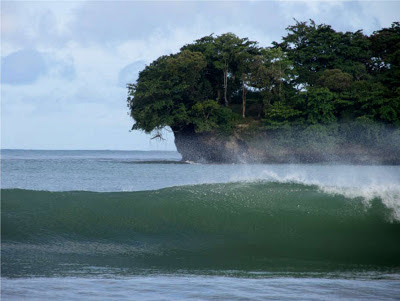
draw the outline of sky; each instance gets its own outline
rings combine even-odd
[[[151,140],[151,136],[139,131],[129,132],[134,122],[129,116],[126,101],[127,93],[126,84],[135,82],[138,72],[160,56],[178,52],[180,47],[206,35],[230,32],[259,42],[260,46],[270,46],[272,41],[280,41],[286,27],[295,23],[294,19],[301,21],[312,19],[318,24],[328,24],[338,31],[354,31],[362,29],[365,34],[390,26],[392,22],[400,21],[400,1],[256,1],[245,2],[233,1],[160,1],[1,1],[1,149],[97,149],[120,150],[175,150],[173,134],[165,130],[165,141]]]

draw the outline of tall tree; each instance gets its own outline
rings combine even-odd
[[[360,31],[343,33],[334,31],[328,24],[316,25],[313,20],[309,22],[299,22],[287,28],[288,33],[281,43],[274,43],[274,47],[260,48],[257,43],[246,38],[240,38],[232,33],[206,36],[182,47],[179,53],[158,58],[141,72],[136,83],[128,85],[129,92],[128,103],[131,115],[136,121],[133,129],[141,129],[147,132],[170,125],[174,130],[188,128],[194,132],[213,131],[232,128],[235,114],[241,113],[242,117],[264,118],[268,127],[287,126],[291,124],[325,124],[340,121],[362,119],[400,125],[400,23],[395,23],[390,27],[374,32],[369,38]]]
[[[225,106],[229,106],[228,95],[228,78],[230,74],[235,77],[239,68],[240,63],[238,62],[238,58],[243,56],[242,54],[246,52],[250,52],[252,49],[256,49],[256,42],[249,41],[248,38],[240,38],[232,33],[227,33],[219,36],[215,39],[215,50],[217,59],[214,63],[215,67],[223,72],[223,80],[224,98],[224,102]]]
[[[374,75],[378,77],[379,80],[393,92],[400,86],[400,22],[394,22],[391,27],[376,31],[370,37],[372,53],[371,68]]]
[[[311,19],[310,22],[299,22],[287,28],[288,33],[286,37],[283,37],[283,42],[279,43],[274,42],[275,47],[281,47],[287,54],[297,72],[298,76],[293,83],[297,85],[301,88],[307,86],[315,86],[322,72],[328,69],[339,69],[350,74],[358,80],[365,79],[367,73],[366,66],[370,57],[370,43],[367,36],[360,31],[343,33],[337,32],[328,25],[323,24],[317,25]]]
[[[242,117],[245,118],[246,114],[246,104],[247,86],[249,85],[251,77],[251,63],[255,56],[261,54],[261,50],[256,43],[248,40],[242,39],[243,43],[239,45],[239,46],[235,52],[235,68],[234,66],[235,73],[235,77],[240,78],[242,90]]]
[[[207,83],[203,75],[203,71],[207,63],[202,53],[185,50],[176,55],[166,56],[162,56],[139,73],[139,77],[136,84],[132,84],[128,85],[128,104],[132,116],[136,122],[133,129],[142,129],[148,132],[168,126],[182,127],[186,124],[190,123],[190,110],[195,103],[203,101],[207,99]]]
[[[283,90],[283,83],[289,80],[291,72],[291,62],[286,57],[280,48],[265,48],[260,51],[260,54],[252,57],[250,64],[249,85],[258,90],[262,97],[262,102],[259,111],[259,115],[264,110],[265,104],[268,108],[272,103],[273,99],[276,94],[276,100],[282,100]]]

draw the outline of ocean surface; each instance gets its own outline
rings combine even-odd
[[[400,166],[303,165],[299,164],[264,165],[226,164],[194,164],[180,161],[180,155],[174,152],[106,151],[49,151],[1,150],[1,295],[4,300],[334,300],[400,300]]]

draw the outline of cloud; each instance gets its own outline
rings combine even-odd
[[[171,134],[163,143],[150,142],[149,137],[139,132],[129,132],[133,122],[126,113],[126,108],[117,106],[112,107],[99,103],[51,103],[52,108],[49,112],[46,103],[37,104],[25,102],[23,100],[13,102],[4,109],[2,120],[2,148],[52,149],[128,149],[147,150],[151,149],[174,150],[173,138]]]
[[[181,46],[211,33],[219,34],[230,32],[259,42],[261,46],[269,46],[272,41],[280,41],[288,25],[294,24],[293,18],[303,21],[314,19],[317,24],[325,23],[340,31],[351,31],[362,29],[369,34],[396,21],[400,10],[400,2],[350,1],[249,1],[182,2],[128,1],[3,1],[1,13],[2,79],[2,147],[24,148],[137,149],[174,149],[172,134],[165,145],[161,146],[141,132],[128,133],[134,121],[127,115],[125,83],[135,81],[139,71],[159,56],[177,52]]]
[[[147,150],[151,149],[170,150],[175,150],[173,136],[167,133],[165,141],[151,141],[149,136],[137,131],[129,132],[134,121],[128,116],[128,110],[126,106],[126,92],[124,88],[108,87],[101,89],[96,89],[96,85],[92,82],[89,87],[84,83],[79,83],[79,78],[67,83],[58,79],[47,79],[42,77],[36,83],[22,86],[8,86],[2,96],[1,142],[3,148],[54,149],[128,149]],[[101,82],[98,86],[104,86],[105,82]]]
[[[291,19],[283,19],[284,13],[280,4],[276,2],[239,2],[235,1],[213,2],[192,1],[188,2],[153,1],[145,2],[107,2],[89,1],[76,8],[76,14],[69,26],[74,33],[74,39],[82,45],[102,44],[107,47],[114,47],[127,41],[145,41],[156,35],[166,38],[174,36],[176,32],[184,32],[188,39],[184,42],[188,43],[198,38],[213,33],[219,34],[231,31],[241,35],[245,35],[252,39],[259,38],[263,44],[267,39],[268,44],[278,38]],[[173,41],[177,43],[181,41]]]
[[[63,78],[67,80],[71,80],[75,78],[75,69],[73,60],[60,59],[53,55],[40,52],[35,49],[23,49],[12,53],[2,58],[1,75],[1,82],[6,84],[17,85],[24,85],[34,83],[42,76],[48,75],[54,78],[54,77]]]
[[[5,83],[18,85],[19,84],[26,84],[35,82],[39,77],[47,72],[47,67],[44,59],[41,53],[35,50],[29,49],[25,49],[23,50],[17,51],[3,58],[2,59],[1,73],[2,75],[2,82]]]
[[[145,67],[145,61],[141,60],[130,64],[124,67],[119,73],[119,78],[118,82],[120,86],[125,87],[126,87],[127,83],[135,83],[138,77],[140,71],[142,71]]]
[[[61,77],[62,78],[70,81],[76,78],[76,71],[73,62],[54,61],[52,65],[53,67],[53,76]]]
[[[74,39],[74,35],[71,31],[71,25],[74,21],[76,14],[75,10],[82,5],[82,2],[76,1],[2,1],[1,6],[1,29],[2,55],[23,48],[32,48],[39,49],[45,47],[53,49],[63,47],[69,42]]]

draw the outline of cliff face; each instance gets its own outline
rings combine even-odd
[[[175,137],[175,143],[178,151],[182,156],[182,161],[189,161],[201,163],[320,163],[329,162],[353,164],[400,164],[400,150],[387,145],[371,146],[356,143],[349,141],[338,143],[335,141],[324,141],[320,143],[313,141],[306,141],[299,139],[299,141],[278,141],[276,137],[272,137],[268,131],[260,131],[256,134],[248,135],[248,133],[241,131],[236,131],[229,136],[226,136],[214,133],[196,133],[190,129],[174,131]]]
[[[245,141],[236,135],[234,135],[227,137],[222,136],[211,133],[196,133],[190,130],[184,131],[174,131],[175,137],[175,144],[179,153],[182,155],[182,160],[187,161],[207,163],[232,163],[247,162],[249,155],[249,148]]]

